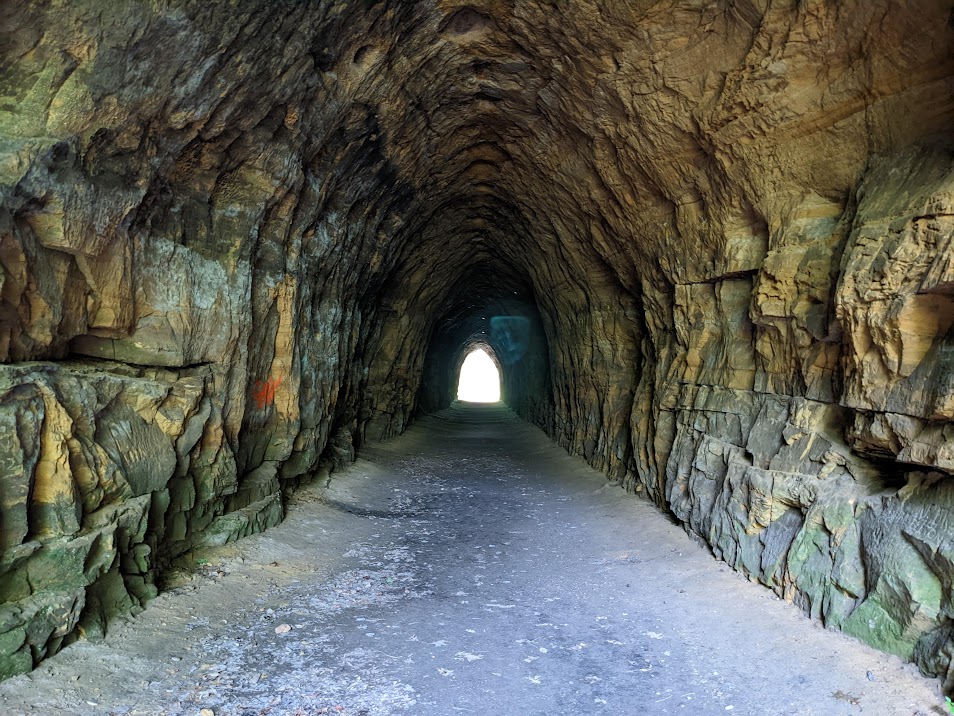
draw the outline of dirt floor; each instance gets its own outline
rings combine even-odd
[[[367,715],[417,715],[707,714],[929,716],[944,713],[937,683],[920,677],[912,667],[821,626],[716,560],[650,504],[625,493],[503,408],[459,406],[421,421],[403,437],[365,449],[364,458],[323,485],[306,486],[292,498],[286,521],[265,533],[200,555],[198,570],[158,597],[141,616],[114,625],[104,643],[76,643],[28,674],[0,683],[0,714]]]

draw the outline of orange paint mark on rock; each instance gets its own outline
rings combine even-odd
[[[282,375],[265,381],[256,381],[253,395],[257,408],[261,410],[274,404],[276,389],[282,380]]]

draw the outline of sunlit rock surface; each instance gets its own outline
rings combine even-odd
[[[166,563],[199,544],[225,542],[282,520],[281,490],[351,459],[364,442],[400,433],[416,415],[453,399],[460,362],[475,347],[490,349],[503,371],[503,397],[514,410],[613,478],[672,513],[729,564],[835,626],[954,682],[954,151],[954,32],[949,3],[877,0],[786,2],[414,2],[10,2],[0,8],[0,358],[0,676],[23,671],[80,634],[100,634],[111,614],[142,608]]]

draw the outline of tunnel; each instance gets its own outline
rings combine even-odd
[[[950,2],[866,0],[551,0],[235,0],[100,3],[9,0],[0,13],[0,693],[110,637],[116,625],[175,610],[177,574],[202,571],[216,549],[251,549],[304,509],[329,509],[328,529],[352,519],[355,545],[368,520],[425,520],[426,507],[357,506],[356,470],[422,469],[429,476],[379,484],[417,506],[466,498],[464,478],[491,480],[473,492],[505,506],[546,487],[525,459],[554,460],[593,489],[555,480],[553,512],[604,499],[618,538],[638,550],[672,526],[721,578],[736,577],[825,627],[914,666],[943,702],[954,686],[954,18]],[[483,350],[499,369],[501,405],[468,406],[457,400],[461,366],[472,351]],[[464,523],[478,517],[505,536],[511,528],[490,508],[446,513],[475,550],[490,550]],[[616,569],[615,557],[578,553],[586,570]],[[500,467],[513,470],[512,497],[496,492]],[[463,667],[449,664],[433,680],[461,683]],[[574,542],[570,517],[552,524],[567,545]],[[647,690],[645,714],[666,712]],[[390,713],[383,706],[351,707],[347,713]],[[625,579],[599,599],[623,598]],[[619,557],[634,569],[653,558]],[[612,696],[592,692],[587,710]],[[878,688],[877,673],[857,688]]]

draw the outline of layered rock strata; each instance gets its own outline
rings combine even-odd
[[[32,2],[13,0],[0,9],[0,359],[0,677],[25,670],[76,636],[101,632],[111,614],[142,608],[166,563],[191,549],[258,531],[282,518],[281,492],[354,456],[363,442],[403,431],[416,412],[447,405],[465,349],[486,345],[503,368],[505,400],[564,446],[670,512],[722,559],[825,621],[954,683],[954,136],[954,31],[949,4],[938,2],[743,0],[727,3],[588,0],[556,4],[511,0],[396,2]]]

